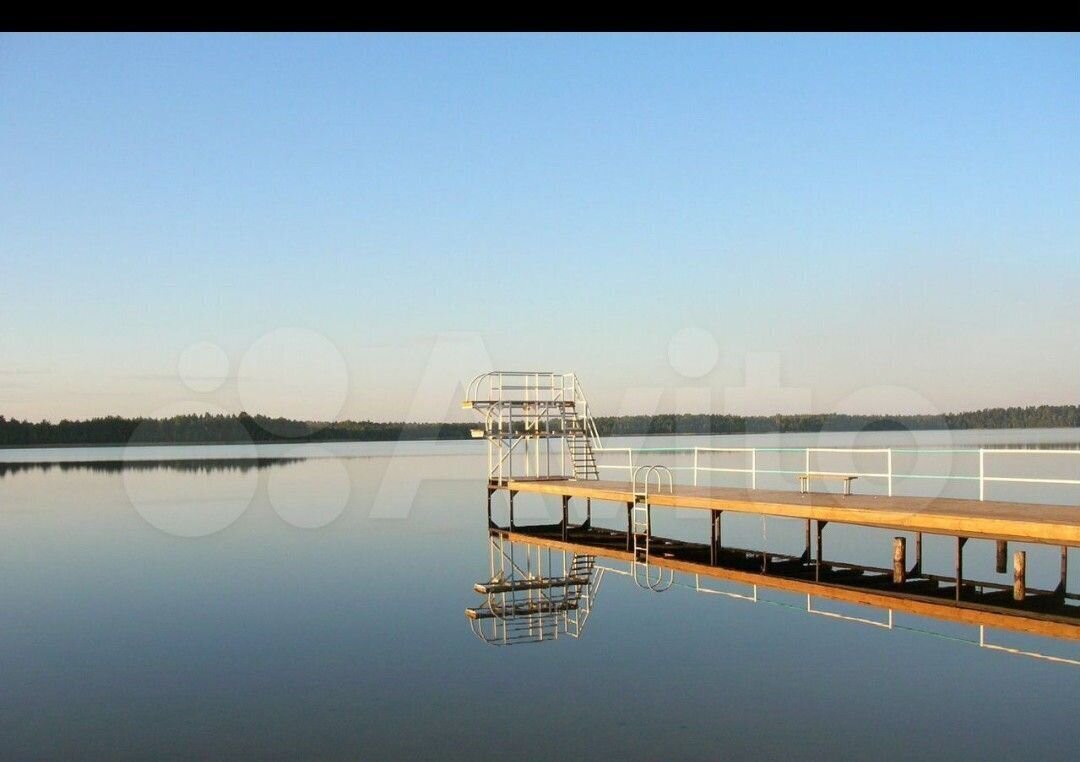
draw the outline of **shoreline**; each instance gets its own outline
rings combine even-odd
[[[161,447],[201,447],[251,445],[257,446],[268,445],[345,444],[418,442],[423,443],[454,442],[480,442],[484,440],[471,437],[448,437],[428,438],[411,438],[363,439],[313,439],[307,438],[267,440],[199,441],[118,442],[100,443],[26,444],[0,444],[0,452],[13,450],[84,449],[94,449],[127,447],[138,448]],[[914,433],[965,432],[983,431],[989,432],[1028,431],[1048,432],[1052,431],[1073,432],[1080,438],[1080,427],[1002,427],[998,428],[949,428],[880,430],[838,429],[823,431],[754,432],[740,433],[690,433],[604,434],[603,438],[621,439],[628,438],[657,439],[679,437],[726,437],[828,435],[867,433],[882,434],[903,432]],[[1075,449],[1080,448],[1080,440],[1073,442],[1064,441],[1056,444],[1070,445]]]

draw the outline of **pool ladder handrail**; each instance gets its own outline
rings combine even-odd
[[[663,478],[666,474],[669,494],[673,492],[673,479],[671,470],[667,466],[642,464],[635,468],[632,477],[632,489],[634,496],[634,502],[631,512],[631,531],[633,539],[633,579],[640,588],[662,593],[673,585],[673,571],[667,570],[666,578],[664,568],[658,568],[655,580],[651,574],[651,566],[649,562],[649,546],[651,530],[651,513],[649,503],[651,477],[655,474],[657,484],[656,493],[662,493],[664,484]],[[641,488],[638,487],[638,476],[644,470]]]

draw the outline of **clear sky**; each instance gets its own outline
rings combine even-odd
[[[685,410],[746,412],[925,411],[1080,401],[1080,36],[1053,36],[248,36],[0,36],[0,415],[36,418],[167,413],[178,407],[380,419],[449,417],[461,378],[489,367],[576,370],[601,413]]]

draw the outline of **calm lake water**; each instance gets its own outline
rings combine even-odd
[[[338,758],[432,757],[625,758],[1061,759],[1075,761],[1080,743],[1080,667],[978,648],[977,629],[899,615],[894,630],[810,614],[801,598],[763,590],[758,604],[676,588],[660,594],[639,590],[626,576],[606,575],[582,635],[510,648],[491,647],[474,636],[462,611],[480,602],[471,585],[488,577],[483,444],[474,442],[293,445],[0,451],[0,676],[0,755],[7,759],[179,757]],[[647,445],[965,447],[1080,443],[1080,430],[690,438],[647,441]],[[801,543],[801,524],[734,518],[727,529],[733,543],[791,549]],[[887,565],[890,534],[838,527],[829,547],[853,559]],[[971,456],[939,453],[937,462],[913,454],[896,468],[971,476]],[[1080,643],[1048,641],[995,632],[995,642],[1080,660]],[[1029,547],[1029,584],[1052,584],[1058,572],[1056,549]],[[900,491],[975,497],[971,481],[909,480]],[[995,460],[995,467],[1079,476],[1080,456],[1034,465]],[[995,580],[992,543],[970,543],[968,575]],[[1025,499],[1080,505],[1080,487],[1025,487]],[[927,538],[927,565],[952,570],[951,543]],[[554,520],[558,506],[535,499],[521,503],[526,520]],[[669,533],[696,535],[700,517],[678,513],[669,518]],[[1080,590],[1080,557],[1074,556],[1068,585]],[[1000,484],[991,497],[1015,496],[1013,485]],[[883,613],[863,608],[858,615],[879,620]],[[866,479],[865,492],[882,488]]]

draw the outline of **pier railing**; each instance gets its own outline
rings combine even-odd
[[[1004,483],[1039,485],[1080,486],[1080,478],[1065,478],[1009,475],[995,475],[987,468],[1002,456],[1040,457],[1053,456],[1074,458],[1080,468],[1080,449],[962,448],[909,448],[759,447],[706,447],[610,448],[606,447],[598,451],[598,466],[601,472],[623,471],[630,478],[643,463],[656,463],[656,458],[663,455],[693,459],[689,465],[668,465],[671,472],[691,474],[692,484],[698,486],[703,476],[710,474],[744,474],[751,489],[758,489],[759,476],[785,476],[798,477],[803,474],[825,477],[855,477],[882,481],[887,495],[893,496],[895,482],[906,480],[923,480],[958,481],[978,486],[978,500],[986,500],[987,484]],[[935,473],[931,475],[894,470],[894,455],[910,455],[944,457],[958,456],[973,459],[972,469],[977,465],[977,474]],[[820,455],[867,455],[879,457],[881,466],[876,469],[853,469],[841,471],[814,468]],[[801,454],[802,469],[762,466],[760,454]],[[743,455],[744,461],[742,466],[715,466],[702,460],[717,454]],[[603,462],[603,456],[625,455],[625,463]]]

